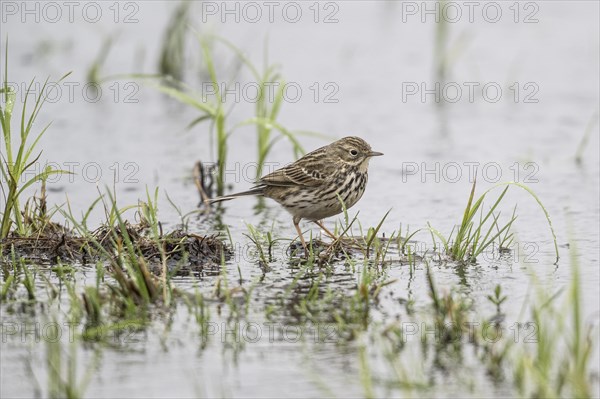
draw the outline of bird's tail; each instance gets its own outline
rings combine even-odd
[[[208,201],[209,204],[212,204],[230,200],[240,197],[244,196],[255,195],[263,195],[264,193],[264,187],[257,187],[250,190],[242,192],[210,199]]]

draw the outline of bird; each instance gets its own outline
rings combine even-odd
[[[370,145],[362,138],[354,136],[348,136],[308,153],[294,162],[262,177],[255,182],[255,186],[249,190],[208,200],[211,204],[251,195],[261,196],[273,199],[292,215],[292,220],[306,254],[308,254],[308,248],[299,226],[302,219],[314,222],[330,236],[335,239],[334,235],[322,224],[321,220],[342,213],[344,206],[348,209],[357,203],[364,193],[368,179],[368,169],[370,158],[384,154],[372,150]]]

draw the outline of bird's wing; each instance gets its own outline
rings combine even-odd
[[[262,184],[276,186],[284,186],[297,185],[309,187],[317,186],[322,184],[335,173],[335,166],[331,164],[316,163],[312,165],[304,163],[300,164],[296,162],[262,177],[257,184]]]

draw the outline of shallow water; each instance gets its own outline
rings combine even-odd
[[[554,247],[543,212],[526,192],[512,186],[502,204],[502,215],[506,218],[518,203],[515,227],[518,244],[509,260],[482,259],[475,266],[433,265],[433,277],[441,291],[456,288],[477,304],[477,315],[493,315],[494,307],[485,299],[498,283],[509,297],[503,305],[506,326],[525,320],[523,305],[532,295],[532,275],[549,293],[566,287],[572,277],[570,252],[575,250],[580,268],[585,321],[598,325],[600,160],[596,120],[580,165],[575,162],[576,150],[599,103],[599,5],[595,2],[534,2],[537,8],[521,8],[517,24],[510,4],[500,3],[502,18],[493,24],[477,11],[471,24],[464,4],[462,20],[447,25],[449,66],[443,92],[452,101],[460,87],[461,100],[437,103],[433,94],[420,95],[435,86],[436,25],[430,15],[423,24],[420,3],[350,1],[321,4],[319,21],[334,12],[335,23],[315,22],[310,3],[300,3],[302,18],[295,24],[276,13],[274,22],[251,22],[240,13],[240,22],[219,13],[220,3],[204,2],[218,8],[217,15],[203,15],[201,2],[192,6],[193,24],[202,32],[214,32],[240,47],[260,67],[267,41],[269,62],[281,64],[284,78],[303,94],[284,103],[279,121],[291,130],[308,130],[327,134],[327,138],[300,136],[307,151],[348,134],[360,135],[385,156],[371,161],[368,190],[350,214],[360,210],[361,226],[373,226],[392,208],[382,228],[388,237],[401,226],[412,231],[431,225],[446,234],[459,222],[471,187],[470,172],[478,165],[478,194],[500,181],[515,180],[532,188],[549,210],[562,257],[554,266]],[[76,213],[85,211],[105,184],[116,187],[120,205],[145,198],[145,188],[161,187],[160,217],[167,231],[180,222],[163,191],[185,212],[193,210],[199,201],[190,173],[195,161],[214,161],[207,124],[187,132],[185,126],[198,115],[130,78],[103,83],[101,99],[93,103],[83,91],[87,73],[105,37],[116,37],[100,76],[155,72],[162,34],[175,4],[146,1],[121,10],[117,23],[110,3],[97,3],[103,12],[100,21],[91,24],[76,11],[73,24],[65,17],[53,24],[42,14],[39,24],[29,16],[4,14],[1,37],[9,36],[9,79],[21,87],[33,76],[54,78],[73,70],[55,103],[46,103],[37,126],[53,119],[54,123],[39,145],[44,151],[40,159],[77,172],[49,184],[50,203],[64,204],[66,196]],[[366,395],[359,358],[364,343],[373,374],[384,375],[390,370],[381,356],[383,345],[366,336],[352,342],[318,342],[308,330],[296,341],[266,324],[265,311],[292,282],[297,271],[289,266],[283,243],[266,273],[259,268],[245,222],[290,240],[295,234],[289,215],[269,201],[267,210],[256,215],[253,197],[226,203],[222,221],[228,225],[237,251],[227,266],[229,284],[236,284],[241,273],[245,290],[254,287],[248,312],[240,328],[260,326],[260,339],[243,335],[236,343],[225,316],[211,304],[214,329],[205,348],[201,348],[197,326],[182,304],[167,318],[171,323],[156,321],[146,333],[131,333],[124,344],[103,350],[93,365],[93,348],[78,349],[80,374],[89,367],[93,376],[85,392],[88,397],[241,396],[275,396],[284,391],[307,397]],[[1,357],[2,397],[27,397],[46,390],[44,344],[26,334],[3,335]],[[371,315],[375,324],[408,319],[403,302],[411,298],[418,310],[430,304],[424,264],[418,264],[413,272],[391,250],[388,276],[396,281],[384,289],[381,302]],[[472,356],[466,356],[465,372],[448,374],[425,367],[425,380],[436,380],[433,388],[413,392],[389,388],[382,377],[373,389],[377,396],[515,395],[509,384],[489,386]],[[254,177],[255,129],[242,127],[231,137],[226,178],[236,191],[249,188]],[[337,263],[325,286],[350,296],[361,274]],[[230,53],[216,45],[222,81],[250,82],[247,73],[236,76]],[[200,278],[177,278],[174,283],[183,290],[211,293],[217,277],[208,275]],[[2,324],[47,322],[42,309],[33,315],[14,313],[5,303],[0,307]],[[199,88],[199,47],[189,37],[187,79]],[[294,159],[290,145],[282,139],[269,158],[268,168],[280,167]],[[230,115],[231,126],[253,114],[253,105],[242,91]],[[200,234],[212,232],[214,223],[192,218],[191,230]],[[402,357],[405,366],[418,375],[420,355]],[[78,287],[95,282],[93,267],[79,276]],[[432,247],[429,232],[414,236],[423,251]],[[292,325],[288,314],[275,314],[282,326]],[[124,23],[123,18],[133,12],[137,22]],[[103,214],[96,212],[89,224],[99,223]],[[597,373],[598,345],[591,364]],[[503,95],[496,101],[492,90],[500,87]],[[306,224],[302,227],[318,234],[317,227]],[[67,85],[77,88],[70,97]],[[526,15],[539,21],[524,22]],[[325,223],[333,227],[336,217]]]

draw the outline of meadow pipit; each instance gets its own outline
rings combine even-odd
[[[212,199],[211,203],[233,199],[241,196],[254,195],[261,195],[274,200],[283,206],[293,217],[293,222],[303,246],[308,254],[308,249],[299,226],[300,219],[306,219],[314,222],[330,236],[336,238],[322,224],[319,220],[342,213],[343,209],[340,198],[348,209],[356,204],[364,193],[368,178],[368,167],[370,157],[384,155],[373,151],[368,143],[359,137],[350,136],[341,139],[311,152],[291,164],[264,176],[256,182],[256,186],[247,191]]]

